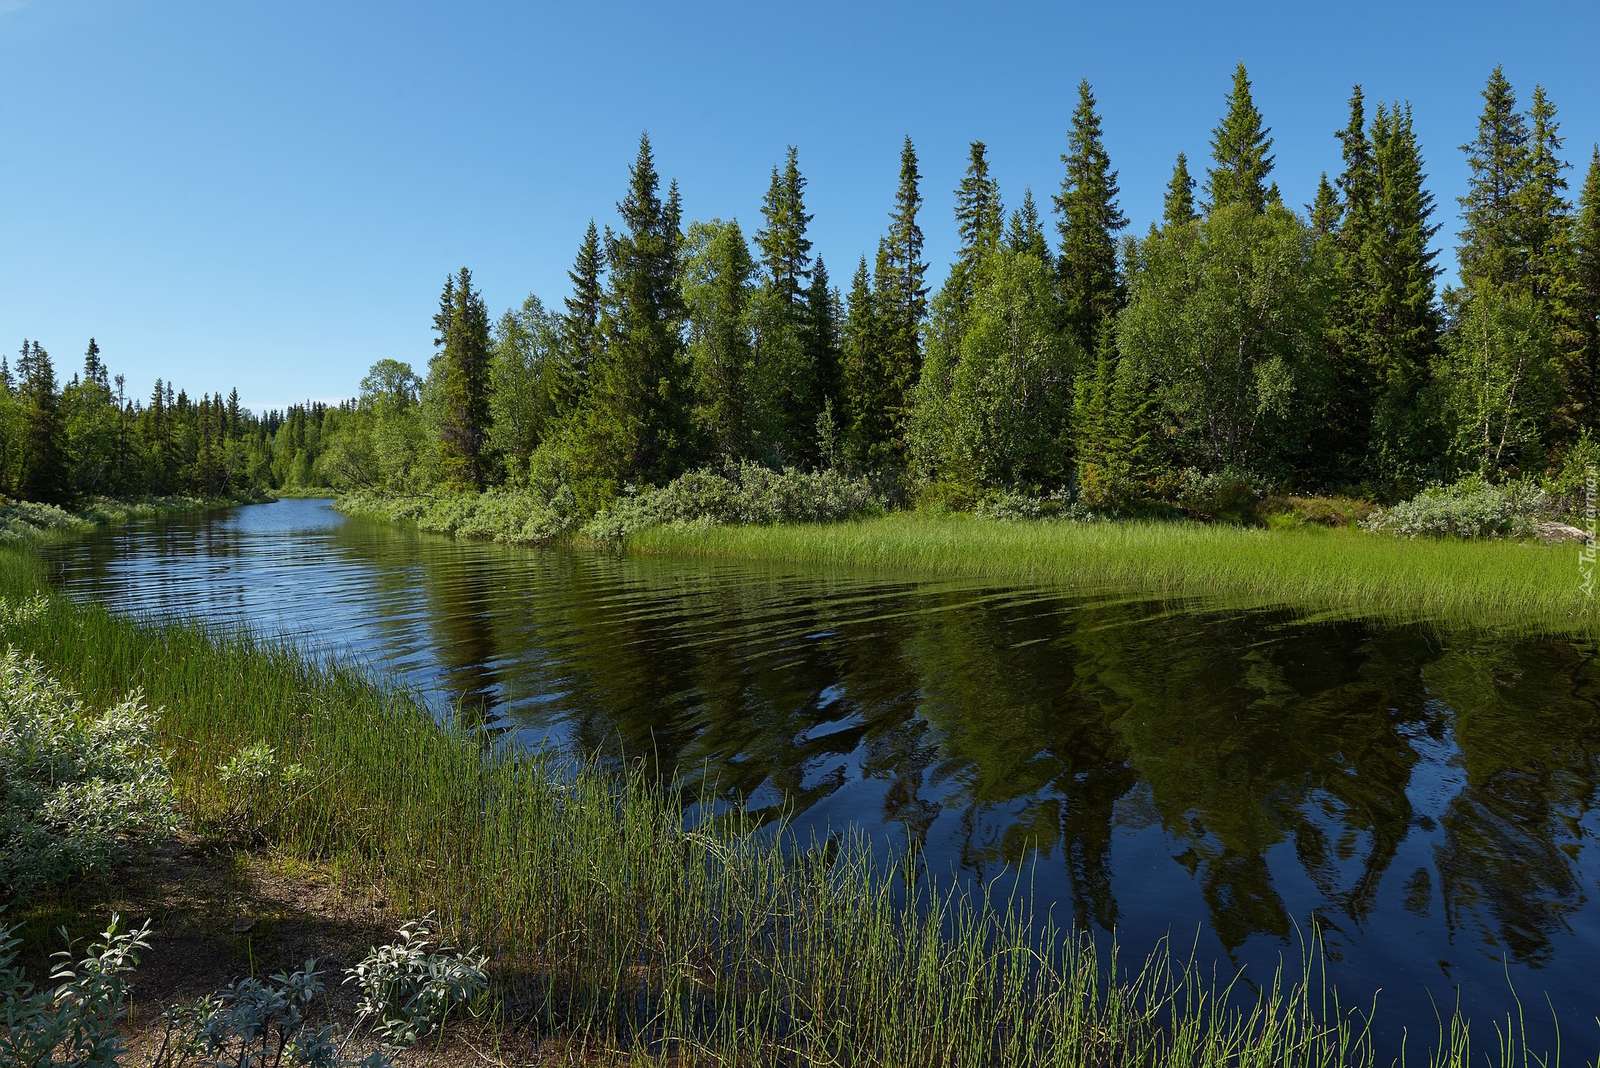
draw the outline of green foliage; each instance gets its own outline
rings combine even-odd
[[[47,674],[40,663],[9,648],[0,653],[0,901],[24,902],[44,890],[103,873],[133,845],[157,840],[175,831],[175,811],[170,778],[153,734],[155,718],[134,694],[99,713],[91,713],[78,698]],[[41,605],[9,605],[7,626],[21,625],[43,610]]]
[[[1284,470],[1301,463],[1326,393],[1325,365],[1320,358],[1329,264],[1310,230],[1288,211],[1275,207],[1263,213],[1237,206],[1216,209],[1200,224],[1165,229],[1140,242],[1132,262],[1129,303],[1117,321],[1119,357],[1149,386],[1170,440],[1163,444],[1177,464],[1214,472],[1229,466],[1258,470]]]
[[[1079,85],[1067,152],[1060,156],[1065,168],[1061,189],[1054,199],[1060,240],[1060,255],[1057,264],[1061,296],[1061,321],[1081,352],[1093,351],[1105,322],[1116,313],[1122,302],[1122,288],[1117,256],[1116,234],[1128,224],[1117,204],[1119,186],[1103,142],[1101,120],[1090,84],[1084,79]]]
[[[852,478],[832,469],[814,472],[789,469],[778,471],[744,461],[724,474],[706,470],[688,472],[666,485],[617,500],[582,528],[583,535],[600,540],[619,540],[647,528],[664,524],[754,524],[838,522],[877,514],[884,510],[884,502],[865,478]]]
[[[40,990],[28,981],[18,962],[19,941],[8,927],[0,925],[0,1014],[5,1026],[0,1032],[0,1063],[19,1068],[48,1068],[53,1065],[69,1065],[75,1068],[117,1068],[126,1049],[118,1028],[129,999],[129,978],[149,945],[150,924],[126,931],[115,916],[99,941],[88,946],[88,955],[74,961],[72,943],[54,956],[49,989]]]
[[[1249,523],[1255,519],[1259,503],[1264,500],[1272,488],[1270,484],[1244,470],[1228,468],[1215,472],[1204,472],[1191,468],[1179,473],[1174,502],[1191,518],[1240,524]]]
[[[692,223],[686,236],[682,261],[682,287],[689,323],[688,357],[694,396],[692,418],[701,449],[709,456],[747,456],[753,437],[754,400],[752,384],[753,360],[751,309],[755,265],[738,222],[713,221]]]
[[[1596,489],[1596,480],[1600,478],[1600,437],[1585,430],[1565,451],[1559,464],[1547,475],[1542,484],[1548,498],[1550,511],[1555,515],[1573,518],[1586,518],[1585,513],[1590,506],[1600,508],[1600,489]]]
[[[442,342],[431,373],[433,384],[431,399],[436,408],[444,478],[448,482],[481,490],[489,476],[490,372],[490,326],[487,308],[473,285],[470,270],[462,266],[452,282],[448,280],[441,299]]]
[[[1185,225],[1198,219],[1194,198],[1195,181],[1189,172],[1186,153],[1179,152],[1163,201],[1163,224],[1167,226]]]
[[[1267,185],[1274,163],[1270,133],[1253,101],[1252,88],[1245,66],[1241,61],[1236,68],[1224,118],[1213,132],[1211,141],[1213,165],[1208,174],[1207,214],[1238,205],[1257,213],[1265,211],[1270,199]]]
[[[1428,487],[1413,498],[1377,512],[1362,524],[1366,529],[1403,537],[1425,536],[1471,538],[1530,537],[1537,521],[1547,513],[1548,499],[1536,483],[1524,480],[1495,485],[1474,474],[1452,484]]]
[[[1552,325],[1546,308],[1528,291],[1511,287],[1492,288],[1485,285],[1472,290],[1448,340],[1437,370],[1442,414],[1449,430],[1451,454],[1462,468],[1487,476],[1513,471],[1532,473],[1544,462],[1544,431],[1555,403],[1556,373]]]
[[[387,1047],[406,1050],[436,1033],[454,1011],[479,1001],[488,989],[487,956],[475,949],[464,952],[439,943],[438,924],[431,916],[400,927],[397,941],[374,949],[348,972],[346,981],[361,992],[357,1010],[363,1020],[370,1020]]]

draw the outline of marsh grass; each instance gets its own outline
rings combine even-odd
[[[966,578],[1140,592],[1181,599],[1194,598],[1242,607],[1280,605],[1325,612],[1588,635],[1600,633],[1600,605],[1583,593],[1577,547],[1517,542],[1390,538],[1348,529],[1259,529],[1185,522],[1015,522],[903,513],[863,521],[822,525],[744,526],[661,526],[630,536],[628,551],[691,557],[761,560],[828,567],[880,570],[928,578]]]
[[[33,544],[77,536],[98,527],[109,526],[162,515],[200,512],[236,505],[256,498],[208,498],[185,496],[158,496],[131,500],[97,497],[87,498],[74,503],[70,507],[0,498],[0,544]]]
[[[1164,945],[1132,965],[1030,912],[1020,897],[992,902],[942,891],[911,857],[885,865],[857,838],[833,848],[801,848],[781,828],[758,829],[745,814],[697,804],[686,821],[679,796],[642,774],[557,770],[536,757],[499,747],[483,735],[440,727],[409,697],[269,641],[215,636],[193,626],[137,623],[51,595],[36,611],[6,614],[0,639],[33,653],[96,706],[139,686],[159,717],[182,807],[196,823],[228,819],[235,807],[216,771],[243,748],[264,741],[309,772],[261,803],[260,825],[278,848],[380,882],[398,911],[437,910],[449,936],[484,946],[522,1025],[600,1057],[626,1053],[629,1064],[824,1065],[1343,1066],[1378,1062],[1365,1013],[1340,1005],[1312,963],[1244,980],[1209,975]],[[1423,1026],[1434,1052],[1412,1063],[1478,1064],[1463,1020]],[[0,550],[0,595],[15,603],[42,587],[35,560]],[[1489,1051],[1489,1063],[1531,1063],[1520,1039]]]

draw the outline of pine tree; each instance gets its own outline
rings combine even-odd
[[[609,238],[604,352],[595,378],[593,400],[584,431],[586,450],[581,459],[594,477],[617,484],[629,480],[665,481],[677,474],[685,457],[688,433],[688,410],[681,377],[683,308],[677,280],[682,202],[674,182],[664,203],[660,196],[658,175],[648,135],[642,135],[624,199],[618,205],[624,231]]]
[[[1003,209],[997,182],[990,176],[985,145],[981,140],[970,143],[968,169],[956,191],[956,216],[959,246],[948,283],[957,312],[962,314],[971,300],[980,263],[1000,246],[1003,224]]]
[[[1332,238],[1339,229],[1343,208],[1333,184],[1329,181],[1325,171],[1320,176],[1313,202],[1307,206],[1308,217],[1313,231],[1319,239]]]
[[[1118,267],[1116,234],[1128,224],[1117,205],[1118,182],[1103,143],[1102,126],[1091,85],[1084,79],[1078,86],[1078,103],[1073,116],[1068,151],[1060,157],[1066,168],[1059,194],[1054,198],[1061,249],[1057,266],[1066,328],[1083,353],[1093,352],[1102,324],[1114,314],[1122,301],[1122,283]]]
[[[923,259],[923,234],[916,217],[922,203],[918,162],[914,146],[909,136],[904,139],[901,155],[899,181],[887,238],[880,244],[873,302],[874,315],[881,331],[884,398],[892,427],[889,464],[903,468],[910,395],[921,370],[921,328],[927,312],[928,290],[925,281],[927,266]]]
[[[1592,433],[1600,433],[1600,145],[1593,148],[1572,226],[1569,291],[1572,310],[1571,328],[1562,335],[1563,391],[1575,422]]]
[[[1501,67],[1495,66],[1482,93],[1484,104],[1475,141],[1461,147],[1467,155],[1471,173],[1467,195],[1459,198],[1464,224],[1458,256],[1462,289],[1469,290],[1480,285],[1500,286],[1525,280],[1528,272],[1518,203],[1529,175],[1529,137],[1526,121],[1517,108],[1514,92]]]
[[[19,363],[20,390],[22,409],[19,490],[23,499],[46,502],[59,502],[69,498],[67,444],[56,380],[50,356],[37,341],[24,343],[23,355]]]
[[[595,223],[591,218],[587,226],[572,268],[567,274],[574,291],[564,302],[566,310],[560,321],[566,360],[578,390],[582,390],[598,357],[600,346],[600,321],[603,293],[602,283],[603,259],[599,236]],[[565,398],[566,405],[575,402],[575,398]]]
[[[481,490],[487,482],[489,471],[488,441],[490,416],[489,393],[490,325],[487,308],[472,284],[470,269],[461,267],[451,290],[454,300],[446,330],[437,389],[440,406],[440,438],[447,479]]]
[[[799,169],[796,146],[789,146],[782,172],[774,165],[762,209],[765,225],[754,237],[772,286],[786,304],[797,311],[804,302],[806,283],[810,276],[810,241],[807,236],[807,228],[812,216],[805,211],[804,190],[806,183]]]
[[[1014,251],[1030,254],[1047,264],[1053,263],[1053,258],[1031,190],[1025,188],[1022,205],[1011,214],[1006,240],[1007,247]]]
[[[1230,205],[1240,204],[1258,212],[1263,211],[1271,199],[1267,188],[1274,162],[1270,133],[1252,99],[1252,89],[1245,66],[1241,61],[1236,69],[1224,119],[1214,131],[1211,142],[1214,164],[1208,175],[1208,213]]]
[[[1177,157],[1164,199],[1163,212],[1163,224],[1168,226],[1181,225],[1194,221],[1197,217],[1194,198],[1195,183],[1189,171],[1186,154],[1181,151]]]
[[[892,427],[888,398],[889,390],[883,360],[882,331],[873,284],[866,260],[862,256],[853,277],[848,301],[841,355],[842,400],[837,416],[844,429],[846,458],[853,468],[870,470],[877,468],[887,453]]]

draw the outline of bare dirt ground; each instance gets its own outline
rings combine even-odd
[[[377,887],[354,885],[329,871],[261,852],[185,836],[147,855],[98,886],[80,888],[74,903],[28,917],[24,926],[33,974],[43,974],[46,955],[62,943],[49,929],[65,923],[76,938],[101,931],[116,913],[126,926],[151,921],[150,945],[132,979],[133,995],[125,1026],[129,1067],[150,1065],[166,1033],[163,1011],[222,989],[238,978],[295,970],[315,958],[328,984],[320,1022],[348,1026],[355,1018],[356,993],[339,982],[346,969],[366,956],[371,947],[393,941],[395,928],[412,917],[395,915]],[[493,1016],[517,1016],[502,998],[486,1019],[461,1018],[450,1021],[443,1034],[397,1057],[398,1065],[422,1068],[628,1064],[627,1058],[540,1035],[526,1026],[500,1024]]]

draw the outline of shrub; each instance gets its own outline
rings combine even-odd
[[[1450,485],[1429,487],[1411,499],[1375,513],[1361,524],[1367,529],[1403,537],[1448,536],[1467,538],[1498,537],[1522,537],[1531,535],[1538,520],[1546,513],[1548,502],[1545,493],[1530,481],[1522,480],[1495,485],[1475,474]]]
[[[119,930],[120,920],[115,916],[99,942],[90,946],[89,955],[73,963],[71,943],[53,958],[57,963],[49,978],[55,987],[40,991],[27,981],[17,961],[19,941],[5,926],[0,926],[0,1002],[5,1028],[0,1033],[0,1064],[31,1068],[62,1064],[93,1068],[114,1068],[125,1049],[116,1028],[127,1001],[127,977],[138,964],[140,951],[148,948],[149,923],[135,930]]]
[[[1590,479],[1600,479],[1600,442],[1586,430],[1567,451],[1558,467],[1544,479],[1543,488],[1548,497],[1548,510],[1554,515],[1570,518],[1583,517],[1590,504]],[[1600,508],[1600,499],[1593,505]]]
[[[1254,518],[1257,504],[1266,497],[1270,488],[1264,481],[1249,473],[1235,468],[1228,468],[1212,473],[1204,473],[1192,468],[1182,472],[1178,478],[1175,503],[1189,516],[1204,520],[1243,523]]]
[[[176,828],[175,800],[166,764],[154,743],[154,718],[135,695],[98,715],[89,714],[75,696],[46,675],[38,662],[9,649],[0,655],[0,898],[24,900],[36,892],[104,870],[133,843],[170,835]],[[0,624],[24,609],[8,606]]]
[[[1337,496],[1273,496],[1266,497],[1259,505],[1258,511],[1267,525],[1288,527],[1305,526],[1347,527],[1356,525],[1372,516],[1378,507],[1371,501],[1356,498]]]
[[[726,475],[707,470],[688,472],[666,485],[623,496],[582,528],[584,535],[603,540],[617,540],[646,527],[677,523],[740,524],[770,525],[780,523],[837,521],[881,513],[885,503],[865,478],[853,478],[832,470],[809,472],[789,468],[779,472],[754,463],[742,462]]]
[[[978,501],[973,511],[980,518],[1006,520],[1038,520],[1042,519],[1085,520],[1096,518],[1093,512],[1074,501],[1064,489],[1044,496],[1037,496],[1019,492],[1003,492],[991,494]]]
[[[283,761],[272,746],[264,742],[255,742],[244,746],[218,768],[218,782],[229,802],[227,819],[240,832],[251,839],[259,839],[273,820],[288,804],[294,792],[304,787],[310,776],[302,765]]]
[[[362,995],[358,1008],[363,1017],[371,1020],[378,1034],[388,1043],[404,1049],[431,1035],[457,1007],[469,1005],[487,991],[486,956],[475,950],[462,953],[450,947],[435,947],[437,928],[431,917],[401,926],[398,941],[375,949],[349,972],[345,981],[358,987]]]

